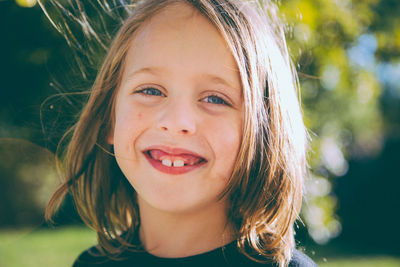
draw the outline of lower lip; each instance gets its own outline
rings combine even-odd
[[[173,175],[177,175],[186,173],[196,169],[203,166],[207,162],[205,161],[201,161],[203,162],[193,165],[188,165],[180,167],[169,167],[164,165],[159,161],[152,158],[146,153],[144,153],[144,154],[146,158],[154,168],[161,172]]]

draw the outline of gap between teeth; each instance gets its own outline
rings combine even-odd
[[[164,165],[169,167],[173,166],[174,167],[183,167],[184,165],[184,161],[182,160],[174,160],[173,162],[169,159],[164,159],[161,161],[162,165]]]

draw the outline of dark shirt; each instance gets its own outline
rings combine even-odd
[[[252,260],[240,253],[236,246],[235,241],[225,246],[202,254],[181,258],[160,258],[145,252],[124,252],[122,255],[123,260],[113,260],[101,255],[99,251],[96,247],[92,247],[81,254],[75,262],[73,267],[144,267],[148,266],[183,267],[183,266],[194,267],[206,266],[207,267],[235,267],[244,266],[248,267],[275,266],[279,265],[268,263],[259,263]],[[288,267],[313,267],[317,266],[309,257],[295,249]]]

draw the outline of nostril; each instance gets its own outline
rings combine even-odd
[[[189,129],[183,128],[184,129],[180,128],[182,129],[177,129],[177,133],[184,134],[186,134],[184,135],[191,133],[189,132],[193,132]],[[171,131],[172,130],[170,129],[175,127],[168,128],[170,127],[163,126],[159,126],[159,129],[164,132],[165,132]],[[173,129],[172,132],[174,132]]]

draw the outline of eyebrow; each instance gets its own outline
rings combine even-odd
[[[210,82],[221,84],[228,87],[233,89],[237,89],[239,90],[241,88],[236,88],[236,87],[232,85],[234,84],[226,80],[219,76],[213,74],[207,73],[205,73],[201,75],[202,79],[212,81]]]
[[[128,73],[127,76],[129,78],[136,75],[140,74],[144,74],[149,73],[147,74],[157,75],[161,73],[162,72],[166,72],[166,70],[165,68],[157,67],[144,67],[136,70],[134,70]]]

